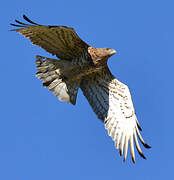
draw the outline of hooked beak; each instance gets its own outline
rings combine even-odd
[[[117,54],[116,50],[112,49],[111,48],[110,55],[114,55],[116,52]]]

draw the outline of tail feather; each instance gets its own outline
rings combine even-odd
[[[50,91],[54,92],[55,96],[56,96],[60,99],[58,100],[69,102],[73,104],[75,104],[78,91],[80,84],[80,80],[71,82],[72,81],[70,81],[64,77],[64,72],[68,70],[66,69],[71,66],[70,62],[68,62],[64,60],[59,60],[51,59],[39,56],[36,56],[36,60],[37,58],[36,64],[38,72],[36,73],[36,77],[37,77],[43,81],[43,86],[47,87]]]
[[[57,79],[55,80],[57,85],[55,86],[54,91],[55,97],[56,95],[59,99],[59,100],[63,101],[70,102],[70,95],[68,94],[68,90],[65,82],[62,82],[61,79]],[[48,88],[50,89],[49,85]]]

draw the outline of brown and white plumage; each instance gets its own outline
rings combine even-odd
[[[138,142],[137,135],[143,145],[147,148],[150,147],[145,143],[140,134],[138,121],[136,117],[130,93],[128,87],[116,79],[110,72],[108,68],[105,68],[102,72],[95,74],[95,76],[92,75],[83,79],[81,84],[81,88],[85,96],[88,100],[95,113],[96,113],[99,119],[103,120],[109,136],[111,136],[115,144],[115,146],[120,152],[121,157],[124,149],[124,161],[126,160],[128,147],[128,141],[130,144],[130,149],[133,162],[135,162],[134,145],[134,140],[137,149],[141,157],[145,158]]]
[[[21,25],[14,24],[10,24],[14,26],[20,27],[20,29],[14,29],[15,31],[20,33],[24,36],[30,39],[32,43],[41,47],[51,54],[56,56],[62,59],[70,60],[75,57],[77,57],[81,54],[88,49],[89,45],[80,39],[76,33],[73,28],[64,26],[46,26],[37,24],[30,20],[24,15],[23,14],[23,18],[31,24],[26,24],[16,20],[15,21]]]
[[[115,144],[115,147],[119,150],[121,157],[124,152],[124,161],[126,160],[128,148],[128,142],[130,145],[130,150],[133,162],[135,162],[134,143],[141,157],[145,158],[140,147],[138,140],[147,148],[151,148],[144,141],[140,134],[139,130],[141,130],[137,119],[128,87],[116,79],[109,70],[107,64],[107,59],[117,52],[115,50],[108,48],[95,48],[90,46],[78,37],[76,33],[72,28],[63,26],[46,26],[40,25],[30,20],[24,15],[23,18],[31,24],[28,24],[15,20],[19,24],[10,24],[20,28],[15,30],[31,40],[32,43],[41,47],[53,55],[55,55],[61,60],[59,60],[37,56],[37,60],[36,63],[38,72],[36,74],[37,77],[43,81],[43,85],[51,91],[62,101],[71,102],[69,103],[75,104],[78,91],[80,87],[96,115],[105,123],[105,127],[108,132],[109,136],[111,136]]]

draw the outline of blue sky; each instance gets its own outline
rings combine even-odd
[[[174,108],[173,104],[174,98],[174,75],[173,71],[174,65],[174,22],[173,1],[128,0],[86,1],[61,1],[57,0],[41,1],[6,0],[1,3],[0,11],[1,21],[1,48],[0,73],[1,81],[0,100],[1,117],[0,126],[0,179],[7,180],[39,180],[74,179],[78,180],[95,179],[105,180],[122,179],[146,180],[157,179],[171,179],[173,175],[173,152],[174,146],[173,135],[174,119],[173,114]],[[35,78],[35,55],[51,56],[39,47],[31,45],[29,41],[17,33],[8,31],[12,27],[8,25],[14,22],[14,18],[21,19],[23,13],[33,20],[41,24],[60,25],[65,25],[74,27],[81,38],[90,44],[97,47],[110,47],[115,49],[119,52],[109,59],[108,64],[113,74],[121,81],[128,85],[131,91],[138,119],[143,129],[142,134],[145,140],[153,147],[149,151],[142,147],[147,160],[141,159],[136,151],[136,165],[132,163],[129,155],[126,163],[123,163],[111,139],[101,123],[92,111],[81,91],[79,92],[76,107],[66,103],[59,102],[55,96],[42,86],[41,82]]]

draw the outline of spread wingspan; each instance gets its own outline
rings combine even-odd
[[[139,140],[146,148],[151,148],[144,141],[140,133],[141,128],[140,127],[137,119],[128,87],[116,79],[110,72],[107,65],[107,59],[117,52],[110,48],[100,48],[90,47],[89,45],[79,38],[73,28],[64,26],[46,26],[38,24],[30,20],[24,15],[23,17],[29,24],[15,20],[17,24],[10,24],[19,28],[13,30],[30,39],[32,43],[41,47],[53,55],[55,55],[60,58],[60,60],[47,58],[39,56],[38,55],[36,63],[38,72],[37,72],[36,76],[43,81],[43,85],[51,91],[62,101],[69,102],[75,105],[79,87],[80,87],[96,115],[105,123],[105,127],[115,144],[115,147],[119,150],[121,157],[124,153],[124,161],[126,160],[128,149],[128,144],[130,144],[130,150],[133,162],[135,162],[134,143],[140,155],[145,159],[139,144]]]
[[[146,144],[141,136],[139,131],[140,127],[137,120],[134,109],[130,93],[128,87],[113,77],[108,68],[106,68],[103,71],[93,76],[89,76],[83,79],[80,86],[84,94],[95,113],[97,114],[98,118],[104,121],[106,130],[107,130],[109,135],[113,139],[116,148],[120,150],[120,155],[122,156],[124,150],[124,161],[126,160],[128,148],[128,143],[130,143],[130,150],[133,162],[135,162],[134,145],[134,141],[138,151],[141,156],[145,159],[139,144],[138,139],[139,137],[140,142],[147,148],[151,147]]]
[[[64,26],[46,26],[38,24],[32,21],[24,15],[23,16],[23,17],[29,24],[24,23],[17,20],[15,20],[17,24],[12,24],[10,25],[15,26],[19,28],[20,29],[14,29],[12,30],[20,33],[24,36],[30,39],[32,43],[41,47],[53,55],[55,55],[61,59],[70,60],[74,58],[78,57],[85,52],[87,52],[89,45],[79,38],[79,37],[76,33],[73,28]]]

